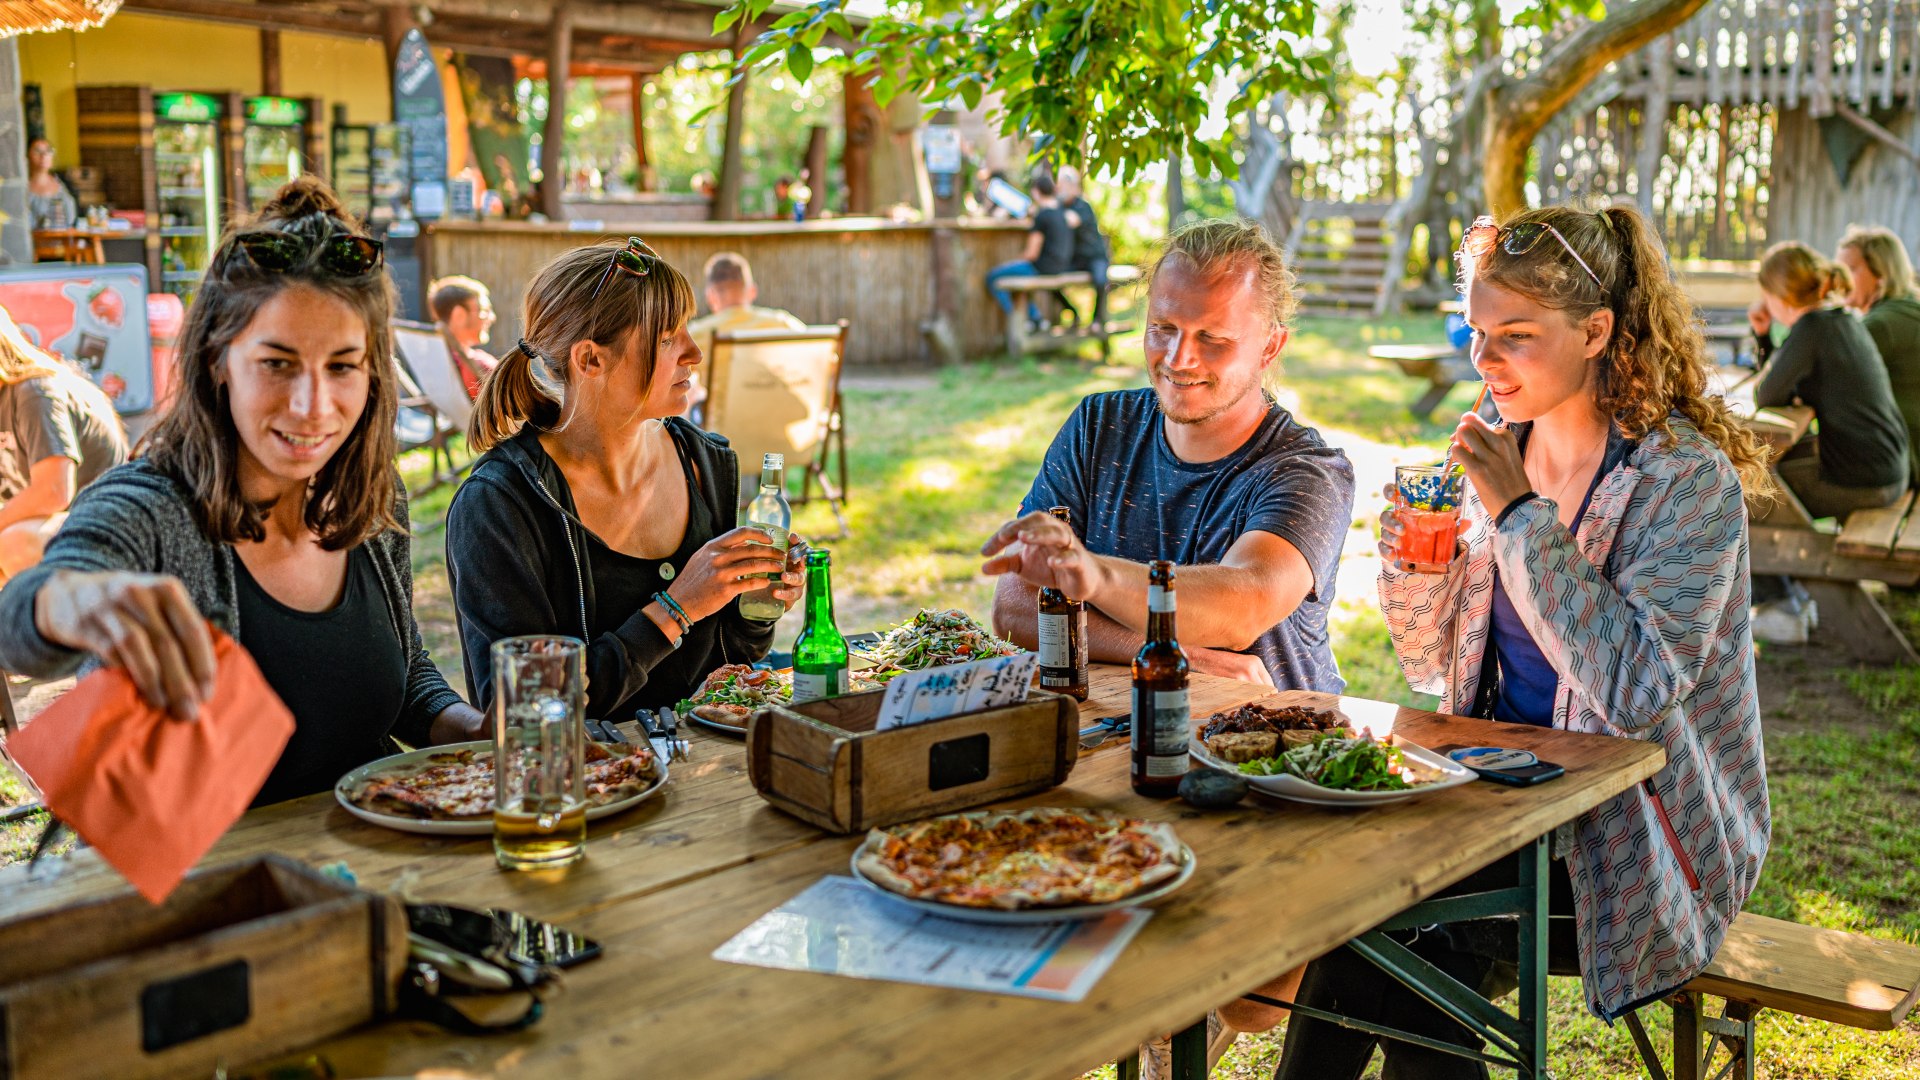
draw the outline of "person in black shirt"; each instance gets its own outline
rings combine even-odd
[[[1107,318],[1110,257],[1107,241],[1101,231],[1096,214],[1084,197],[1080,174],[1074,169],[1062,169],[1058,184],[1058,194],[1060,205],[1074,231],[1074,246],[1069,268],[1089,273],[1095,294],[1093,321],[1089,328],[1096,333],[1103,332]]]
[[[447,561],[472,698],[484,708],[492,699],[490,645],[505,637],[539,634],[576,636],[587,642],[588,717],[627,720],[635,709],[671,706],[692,694],[714,668],[761,659],[770,648],[775,623],[744,617],[735,600],[775,579],[773,592],[789,609],[799,596],[804,546],[790,534],[784,562],[760,527],[735,528],[738,463],[724,436],[703,432],[681,417],[702,354],[687,328],[695,297],[685,277],[636,240],[626,246],[600,245],[565,252],[539,271],[527,289],[522,322],[525,334],[484,385],[471,423],[468,444],[484,452],[449,508]]]
[[[995,287],[997,281],[1007,277],[1057,274],[1070,270],[1074,246],[1073,229],[1056,199],[1054,182],[1043,174],[1036,174],[1030,182],[1029,190],[1034,199],[1034,215],[1021,258],[997,266],[987,274],[986,283],[995,300],[1008,316],[1013,317],[1011,293]],[[1044,322],[1037,306],[1029,301],[1028,319],[1038,329]]]

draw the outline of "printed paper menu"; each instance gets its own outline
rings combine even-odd
[[[932,915],[894,901],[847,876],[828,876],[746,928],[712,954],[714,959],[746,965],[948,987],[1064,1001],[1082,1001],[1153,912],[1147,909],[1128,909],[1085,921],[1011,925],[978,923]]]
[[[876,723],[878,731],[1026,701],[1030,689],[1037,656],[1029,651],[1014,655],[914,671],[895,676],[887,684]]]

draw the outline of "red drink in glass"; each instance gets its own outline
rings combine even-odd
[[[1437,465],[1411,465],[1397,467],[1395,490],[1396,516],[1402,529],[1394,555],[1402,568],[1422,573],[1444,573],[1454,558],[1459,534],[1460,504],[1465,479],[1461,471],[1444,462]]]

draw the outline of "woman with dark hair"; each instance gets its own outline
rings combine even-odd
[[[1400,524],[1391,509],[1382,518],[1380,594],[1397,655],[1413,690],[1440,695],[1442,712],[1658,742],[1667,764],[1649,781],[1579,817],[1553,840],[1547,878],[1550,967],[1582,975],[1588,1009],[1609,1020],[1684,985],[1708,963],[1756,882],[1769,841],[1770,819],[1748,611],[1746,495],[1771,493],[1764,450],[1707,390],[1711,365],[1688,298],[1671,279],[1660,242],[1639,212],[1619,206],[1597,214],[1562,207],[1528,211],[1498,227],[1485,218],[1470,231],[1462,251],[1474,361],[1506,423],[1464,415],[1452,443],[1467,478],[1460,547],[1444,573],[1417,573],[1394,563]],[[1477,1037],[1347,948],[1309,964],[1298,1002],[1477,1050]],[[1409,947],[1472,989],[1495,999],[1516,984],[1514,923],[1451,923],[1416,934]],[[1382,1039],[1299,1014],[1292,1018],[1278,1078],[1357,1078]],[[1386,1078],[1486,1077],[1484,1064],[1403,1041],[1385,1040]],[[1517,884],[1519,865],[1505,859],[1454,887],[1467,893]]]
[[[528,286],[522,320],[525,335],[485,381],[470,424],[469,445],[484,452],[449,509],[446,551],[472,697],[483,705],[491,699],[490,644],[504,637],[533,634],[574,635],[587,642],[588,714],[625,720],[635,708],[669,706],[692,694],[715,667],[756,660],[768,652],[775,623],[745,618],[735,600],[767,586],[789,608],[798,597],[803,551],[794,537],[784,562],[762,528],[735,528],[738,464],[724,437],[703,432],[681,417],[702,354],[687,330],[695,300],[686,278],[638,240],[567,251],[542,268]]]
[[[378,242],[361,235],[324,183],[308,176],[285,186],[256,220],[231,230],[215,252],[188,314],[179,353],[180,383],[169,407],[143,443],[141,457],[102,476],[82,492],[39,566],[13,579],[0,594],[0,668],[43,677],[101,664],[125,668],[147,701],[190,719],[211,695],[215,672],[207,619],[229,632],[249,651],[295,718],[296,730],[259,794],[256,805],[327,790],[344,772],[383,755],[390,732],[415,744],[485,737],[483,716],[451,691],[422,646],[414,617],[406,497],[394,468],[395,371],[389,326],[393,301]]]

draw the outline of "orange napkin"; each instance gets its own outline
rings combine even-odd
[[[11,755],[40,788],[49,811],[68,824],[153,903],[159,904],[246,809],[273,768],[294,729],[293,716],[267,683],[250,655],[230,636],[213,630],[218,669],[214,696],[189,723],[147,703],[123,669],[103,669],[88,676],[30,723],[9,744]]]

